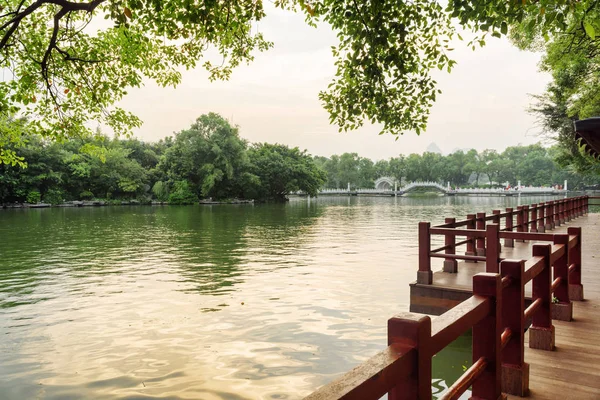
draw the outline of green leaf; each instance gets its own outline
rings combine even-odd
[[[595,30],[593,26],[587,21],[584,20],[583,23],[584,29],[587,35],[593,40],[595,40]]]
[[[508,31],[508,27],[506,22],[502,22],[501,27],[501,33],[504,35],[506,35]]]

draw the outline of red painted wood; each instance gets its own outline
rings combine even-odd
[[[477,323],[473,327],[473,343],[472,347],[473,353],[473,362],[475,363],[482,357],[487,360],[486,368],[472,384],[472,398],[487,399],[499,399],[501,395],[501,362],[500,358],[501,350],[501,334],[503,330],[501,326],[502,311],[501,308],[501,282],[498,274],[478,274],[473,277],[473,292],[475,296],[482,296],[489,297],[492,301],[492,306],[489,315]]]
[[[431,246],[430,227],[430,222],[419,222],[419,270],[417,276],[417,282],[423,284],[432,284],[432,277],[433,275],[431,270],[430,255]]]
[[[524,223],[524,219],[523,206],[519,206],[517,207],[516,218],[516,228],[517,232],[521,233],[525,231],[523,227]]]
[[[548,329],[552,327],[551,312],[551,303],[552,299],[551,286],[551,278],[552,270],[550,262],[551,249],[551,245],[547,244],[535,244],[533,247],[533,256],[537,256],[542,257],[544,264],[542,270],[533,278],[532,289],[532,299],[541,299],[542,303],[541,307],[532,317],[532,326],[535,327]]]
[[[501,272],[502,276],[509,276],[512,280],[512,284],[503,289],[502,296],[502,322],[503,328],[509,328],[513,334],[511,338],[502,352],[502,363],[517,367],[522,367],[524,360],[524,333],[525,329],[524,302],[525,293],[524,288],[524,261],[510,260],[504,260],[501,264]]]
[[[439,399],[442,400],[458,400],[468,389],[478,377],[482,375],[485,370],[487,366],[487,361],[485,358],[481,357],[454,383],[448,389]]]
[[[456,237],[453,233],[449,233],[445,235],[445,241],[444,243],[446,247],[445,253],[449,255],[456,255]],[[456,259],[446,258],[444,262],[444,268],[443,266],[444,271],[453,273],[457,272],[458,263]],[[445,224],[454,224],[457,220],[454,218],[445,218]]]
[[[524,316],[525,320],[527,320],[531,318],[542,305],[542,299],[538,298],[539,299],[536,299],[526,308],[524,312]]]
[[[431,361],[432,355],[429,348],[431,340],[431,319],[427,316],[423,316],[409,313],[405,313],[388,320],[388,346],[394,344],[403,344],[412,346],[417,349],[417,366],[413,368],[414,374],[407,382],[392,389],[388,394],[388,400],[402,400],[417,399],[430,400],[432,396],[431,381]]]
[[[582,231],[581,227],[569,227],[567,231],[569,235],[577,235],[577,240],[576,244],[573,248],[569,249],[568,256],[568,264],[576,266],[571,274],[570,273],[569,280],[569,284],[577,285],[581,285],[581,253]]]
[[[379,399],[393,388],[404,384],[412,387],[410,382],[416,373],[413,369],[417,367],[417,350],[413,347],[399,343],[390,346],[334,381],[320,388],[305,398],[305,400],[354,400]]]
[[[485,230],[486,224],[485,217],[486,219],[486,213],[482,212],[476,214],[477,221],[476,222],[476,229],[479,230]],[[477,238],[476,241],[476,251],[477,255],[484,255],[485,253],[485,248],[486,242],[485,238]]]
[[[513,208],[506,208],[505,226],[505,230],[508,232],[512,232],[513,230]],[[504,240],[504,245],[507,247],[514,247],[514,240],[512,239],[508,239],[508,238]]]
[[[540,204],[539,202],[539,218],[538,231],[543,232],[545,232],[546,228],[546,223],[547,225],[545,214],[546,208],[547,206],[545,202],[541,202]]]
[[[531,205],[531,227],[530,232],[538,232],[538,205],[534,203],[534,204]]]
[[[524,284],[526,284],[533,279],[541,272],[544,267],[545,263],[549,263],[549,259],[545,261],[543,257],[535,256],[525,262]]]
[[[474,325],[490,314],[491,308],[494,304],[488,297],[480,296],[471,296],[471,297],[449,310],[432,321],[432,332],[431,349],[432,355],[437,353],[455,340],[461,335],[469,330]]]
[[[509,328],[505,328],[501,336],[501,345],[502,349],[504,349],[510,340],[512,336],[512,332]]]
[[[500,243],[499,228],[500,228],[498,224],[489,224],[486,229],[486,272],[491,273],[499,273],[500,253]]]
[[[554,243],[558,245],[564,245],[564,253],[556,259],[553,265],[554,273],[554,278],[561,278],[560,282],[554,291],[554,296],[558,299],[559,303],[570,303],[568,289],[568,263],[569,255],[568,246],[569,236],[566,234],[555,235]]]
[[[475,222],[476,215],[474,214],[468,214],[467,217],[468,223],[466,227],[468,228],[466,229],[476,229],[476,220]],[[471,241],[467,243],[465,255],[475,255],[475,239],[472,239]]]
[[[548,223],[550,229],[554,229],[555,225],[554,220],[554,201],[549,201],[547,205],[548,206],[547,213],[547,225]]]

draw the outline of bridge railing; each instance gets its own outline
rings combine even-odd
[[[580,250],[580,234],[576,235],[567,234],[553,235],[553,244],[537,244],[532,247],[532,257],[527,260],[501,260],[498,273],[481,273],[473,276],[473,294],[470,298],[433,320],[429,316],[407,313],[388,319],[388,347],[384,350],[336,380],[308,396],[306,400],[341,399],[377,400],[387,392],[389,400],[431,399],[432,357],[461,335],[472,329],[472,366],[441,395],[440,399],[457,399],[471,387],[473,399],[496,400],[501,398],[502,392],[525,397],[529,391],[529,366],[524,360],[525,328],[530,319],[529,347],[552,351],[554,347],[555,329],[552,323],[553,312],[552,292],[562,307],[569,309],[569,291],[565,285],[572,269],[570,254]],[[525,285],[532,280],[532,304],[525,308]],[[551,281],[553,269],[555,278]]]

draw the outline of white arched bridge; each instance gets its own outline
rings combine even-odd
[[[550,187],[521,187],[519,183],[516,188],[505,189],[507,188],[478,188],[470,189],[452,188],[449,183],[445,187],[438,182],[430,181],[415,181],[399,187],[394,177],[383,176],[375,181],[375,188],[355,189],[351,189],[349,183],[347,188],[339,189],[322,189],[318,195],[349,195],[353,196],[362,195],[400,196],[415,190],[422,190],[438,192],[445,195],[470,195],[493,196],[510,196],[522,194],[539,195],[554,195],[561,194],[566,192],[566,181],[563,189],[558,189]],[[304,194],[300,192],[296,194]]]

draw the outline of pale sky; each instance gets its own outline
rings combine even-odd
[[[251,142],[275,142],[307,149],[311,154],[328,156],[352,151],[373,159],[386,159],[400,154],[421,153],[434,141],[446,154],[457,148],[495,149],[502,150],[509,145],[537,143],[535,119],[525,111],[531,101],[530,94],[542,93],[550,77],[537,71],[540,55],[520,51],[504,39],[488,38],[486,47],[473,50],[466,48],[466,42],[457,42],[453,56],[458,63],[451,74],[444,72],[436,75],[442,93],[432,110],[427,131],[419,136],[409,132],[396,141],[393,135],[379,135],[377,126],[366,125],[357,131],[338,133],[337,127],[329,124],[328,115],[318,100],[319,91],[325,89],[335,72],[330,47],[337,42],[335,35],[325,23],[316,29],[305,24],[303,15],[277,10],[268,10],[268,16],[258,27],[267,39],[275,43],[274,48],[264,53],[257,53],[254,63],[236,68],[230,81],[210,83],[203,68],[184,72],[182,83],[175,89],[158,87],[152,83],[133,91],[120,104],[138,115],[145,123],[135,136],[148,141],[154,141],[186,128],[200,115],[211,111],[219,113],[240,127],[240,135]]]

